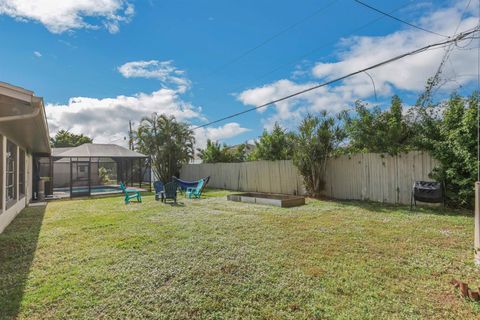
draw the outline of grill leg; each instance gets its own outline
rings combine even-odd
[[[412,191],[411,196],[410,207],[410,211],[414,210],[413,209],[413,200],[414,196]]]

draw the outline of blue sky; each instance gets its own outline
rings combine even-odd
[[[444,39],[404,25],[387,17],[379,19],[380,15],[350,0],[322,1],[200,1],[66,0],[61,2],[48,0],[0,0],[0,37],[5,45],[0,52],[0,80],[30,89],[44,97],[51,133],[63,128],[93,136],[96,142],[112,142],[122,144],[130,119],[137,125],[141,117],[155,112],[173,114],[181,120],[198,125],[267,101],[426,44]],[[441,48],[372,72],[376,84],[378,100],[375,101],[371,81],[365,74],[270,108],[262,112],[253,112],[196,132],[199,147],[209,138],[232,144],[254,139],[276,121],[289,128],[294,128],[305,113],[327,110],[333,113],[351,106],[356,99],[363,99],[373,104],[388,101],[392,94],[399,93],[408,105],[414,101],[426,79],[434,73],[444,52]],[[450,36],[458,24],[463,31],[476,25],[477,5],[473,4],[464,11],[467,1],[390,1],[368,0],[369,4],[388,12],[397,9],[393,14],[405,20]],[[454,50],[444,74],[445,82],[438,95],[447,94],[460,86],[466,91],[472,88],[475,77],[476,50]],[[240,59],[234,60],[248,50],[268,40],[272,39]]]

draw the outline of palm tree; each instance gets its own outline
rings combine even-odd
[[[176,121],[175,117],[162,114],[158,116],[154,114],[150,117],[146,117],[142,119],[136,133],[136,147],[138,151],[151,156],[152,162],[152,168],[156,176],[164,183],[170,181],[171,177],[179,174],[182,165],[187,163],[194,157],[194,147],[195,139],[193,133],[188,124]]]

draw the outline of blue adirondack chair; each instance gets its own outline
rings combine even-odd
[[[125,204],[129,204],[131,199],[137,199],[135,200],[141,203],[142,201],[140,191],[130,190],[129,191],[123,182],[121,182],[119,187],[123,192],[125,196],[124,200],[125,202]]]
[[[195,188],[187,188],[186,193],[187,197],[191,199],[192,197],[195,198],[200,198],[203,188],[205,182],[204,179],[201,179]]]
[[[160,181],[156,181],[154,182],[155,196],[155,200],[161,200],[163,203],[164,191],[164,184]]]
[[[178,186],[177,186],[176,182],[170,182],[164,185],[164,196],[162,200],[165,204],[167,201],[167,199],[172,199],[176,205],[177,201],[177,190]]]

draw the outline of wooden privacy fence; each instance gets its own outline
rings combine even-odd
[[[422,152],[410,152],[392,156],[372,153],[362,154],[357,154],[350,156],[344,156],[333,159],[327,163],[326,183],[324,195],[333,198],[341,199],[364,200],[369,200],[390,203],[409,204],[413,182],[417,180],[430,180],[429,175],[437,163],[428,153]]]
[[[394,156],[371,153],[348,156],[342,156],[330,159],[327,164],[326,183],[323,195],[331,198],[355,200],[370,200],[388,203],[409,204],[411,190],[414,180],[430,180],[429,175],[437,163],[427,152],[410,152]],[[183,166],[181,172],[181,179],[192,180],[207,176],[211,176],[209,187],[240,191],[246,191],[291,194],[305,194],[303,179],[291,161],[254,161],[239,163],[191,164]]]
[[[302,194],[305,192],[303,184],[303,179],[296,168],[290,160],[282,160],[278,161],[256,161],[235,163],[191,164],[183,166],[181,170],[181,178],[185,180],[195,180],[203,177],[210,176],[209,187],[239,191],[266,192],[271,193],[294,194]]]

